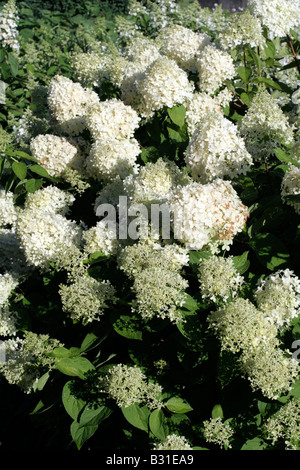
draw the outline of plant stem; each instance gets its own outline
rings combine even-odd
[[[288,34],[287,37],[287,38],[289,42],[289,44],[291,48],[292,53],[295,59],[296,65],[299,73],[300,75],[300,65],[298,60],[297,55],[294,48],[292,39],[291,38]]]

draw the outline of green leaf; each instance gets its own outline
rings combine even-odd
[[[244,82],[244,83],[248,84],[252,74],[252,71],[250,67],[245,67],[241,66],[237,68],[237,72],[240,77]]]
[[[211,416],[212,414],[212,418],[224,418],[224,415],[222,407],[220,404],[216,404],[213,408],[212,411]]]
[[[278,238],[274,235],[270,233],[259,233],[250,241],[250,245],[260,262],[269,269],[272,270],[276,269],[279,266],[284,265],[289,262],[290,258],[287,248],[283,242]]]
[[[33,389],[35,391],[41,391],[44,387],[50,376],[49,370],[39,378],[37,382],[34,382]]]
[[[12,169],[15,174],[21,181],[25,179],[26,177],[27,171],[27,167],[25,163],[21,162],[13,162],[12,165]]]
[[[74,421],[71,425],[70,431],[71,433],[72,438],[76,445],[78,450],[80,450],[85,442],[91,437],[92,437],[97,430],[98,429],[98,425],[88,426],[80,426],[79,422]]]
[[[252,49],[249,49],[249,52],[254,61],[255,64],[257,68],[258,74],[260,74],[261,70],[262,69],[260,56]]]
[[[93,333],[88,333],[85,337],[81,344],[80,349],[81,352],[85,351],[91,347],[98,339],[98,337]]]
[[[179,397],[172,397],[166,402],[166,406],[169,411],[176,413],[186,413],[193,410],[193,408],[186,401]]]
[[[256,81],[260,83],[265,83],[268,87],[273,89],[282,90],[281,86],[277,83],[275,82],[271,79],[263,77],[256,77],[255,80]]]
[[[169,108],[167,111],[169,116],[173,123],[179,127],[180,128],[184,125],[185,121],[186,110],[184,106],[183,105],[180,105],[176,106],[172,107],[174,108]]]
[[[244,274],[248,269],[250,265],[250,261],[246,258],[248,258],[249,251],[247,251],[242,254],[242,255],[233,257],[233,262],[234,266],[236,269],[240,274]]]
[[[146,432],[148,432],[148,423],[150,412],[148,408],[146,406],[142,406],[142,407],[137,404],[133,404],[128,407],[122,407],[122,412],[127,421],[135,427]]]
[[[140,322],[139,317],[134,315],[121,315],[116,312],[112,312],[110,315],[110,320],[115,331],[122,336],[128,339],[142,340],[142,334]]]
[[[14,77],[17,75],[18,71],[19,63],[18,65],[18,60],[14,55],[13,53],[8,53],[8,62],[10,66],[10,70],[13,77]]]
[[[163,411],[160,409],[155,409],[151,414],[149,420],[149,426],[151,431],[157,439],[163,440],[166,438],[169,433],[169,432],[166,420]]]
[[[266,444],[261,438],[257,437],[255,437],[255,438],[247,440],[242,447],[241,450],[262,450],[266,448]]]
[[[87,359],[83,357],[68,357],[63,359],[56,363],[55,367],[61,372],[66,375],[71,376],[77,376],[84,380],[86,372],[94,369],[93,364]]]
[[[276,53],[276,49],[275,45],[272,41],[268,40],[267,39],[266,44],[264,47],[264,51],[267,57],[274,59]]]
[[[33,165],[32,165],[29,167],[30,171],[31,171],[39,175],[40,176],[48,178],[51,178],[47,171],[44,168],[37,164]]]
[[[93,426],[97,425],[97,426],[105,419],[109,417],[112,412],[113,411],[109,408],[105,406],[99,406],[95,408],[89,408],[87,405],[80,416],[79,423],[81,427],[84,426]]]
[[[44,179],[36,179],[32,178],[34,179],[30,179],[25,183],[25,187],[28,193],[33,193],[41,187],[44,181],[42,180]]]
[[[21,151],[18,151],[6,150],[5,154],[8,156],[13,157],[19,157],[27,160],[34,161],[36,162],[37,160],[36,158],[30,155],[25,152]]]
[[[74,396],[72,393],[72,386],[74,382],[73,381],[69,381],[64,385],[62,393],[62,401],[66,411],[73,420],[77,420],[77,418],[79,414],[86,404],[87,403],[83,400]]]

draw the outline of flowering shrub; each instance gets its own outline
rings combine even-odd
[[[300,163],[299,100],[300,78],[300,1],[250,0],[246,11],[234,13],[200,7],[197,0],[151,0],[120,2],[60,2],[27,1],[0,2],[0,384],[1,400],[0,443],[3,449],[116,450],[263,450],[300,449],[300,350],[295,350],[300,342]]]

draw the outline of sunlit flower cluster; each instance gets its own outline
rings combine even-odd
[[[150,382],[140,368],[136,366],[130,366],[123,364],[117,364],[110,369],[105,377],[99,377],[99,388],[102,392],[106,392],[114,400],[115,400],[118,406],[126,408],[135,403],[146,404],[151,409],[161,408],[163,405],[160,398],[162,391],[162,387],[156,383]]]
[[[222,448],[226,447],[229,448],[231,447],[230,441],[233,435],[234,435],[234,431],[232,427],[229,422],[225,422],[219,417],[217,418],[212,418],[203,422],[203,435],[206,441],[212,443],[219,445]]]
[[[157,451],[164,450],[192,450],[192,447],[184,436],[180,436],[175,434],[169,434],[162,442],[155,444],[153,449]]]
[[[206,183],[218,178],[228,177],[233,180],[238,174],[246,174],[253,163],[252,158],[246,148],[244,141],[240,136],[235,125],[227,119],[219,112],[211,112],[206,114],[202,121],[199,124],[192,135],[185,153],[185,159],[187,166],[191,171],[192,176],[194,180]]]
[[[4,6],[0,14],[0,41],[3,48],[7,47],[13,50],[19,52],[20,46],[18,39],[18,22],[19,18],[17,12],[16,4],[15,0],[8,0]]]
[[[56,75],[51,81],[48,92],[48,102],[52,118],[57,127],[58,130],[69,135],[78,135],[86,128],[85,115],[88,107],[100,101],[98,95],[92,90],[87,88],[83,88],[80,83],[74,82],[70,79],[60,75]]]
[[[291,398],[287,403],[282,406],[277,412],[267,419],[264,428],[267,434],[267,438],[271,441],[272,445],[276,444],[279,441],[283,443],[285,450],[299,450],[300,434],[300,402],[299,398]]]
[[[234,266],[233,257],[230,256],[226,258],[214,255],[200,260],[198,271],[198,278],[202,297],[207,298],[215,302],[219,299],[226,300],[236,295],[244,281],[244,278],[242,277]]]
[[[260,21],[256,17],[252,16],[249,10],[245,10],[244,12],[237,16],[229,26],[220,36],[220,42],[223,49],[229,50],[237,46],[244,46],[248,44],[252,47],[263,47],[265,43],[265,40],[262,33],[262,27]]]
[[[230,54],[217,48],[213,45],[207,45],[200,54],[196,64],[199,77],[199,82],[200,90],[212,94],[223,85],[226,79],[231,79],[235,76],[236,72],[233,60]]]
[[[276,101],[264,87],[260,87],[257,93],[253,99],[245,115],[240,124],[240,131],[245,140],[247,148],[255,160],[262,160],[267,158],[272,151],[283,142],[287,144],[293,143],[293,130],[289,123],[288,118],[278,105]]]
[[[50,354],[56,347],[63,346],[58,340],[50,338],[48,335],[35,333],[30,331],[26,331],[23,338],[17,337],[13,339],[8,339],[4,341],[5,347],[5,352],[6,360],[0,364],[0,371],[5,377],[9,384],[15,384],[23,391],[28,394],[32,392],[35,383],[44,373],[53,368],[55,360]]]
[[[170,201],[171,210],[174,214],[174,231],[175,237],[183,243],[190,249],[201,250],[204,246],[208,246],[211,251],[218,252],[220,248],[227,249],[232,242],[235,235],[242,230],[245,223],[249,215],[247,207],[243,205],[238,195],[229,181],[224,181],[220,179],[216,179],[212,183],[202,184],[194,182],[187,185],[174,191]]]
[[[271,2],[267,0],[249,0],[248,7],[253,15],[259,18],[262,24],[267,27],[269,39],[273,39],[276,37],[283,37],[289,34],[291,28],[299,27],[300,23],[300,7],[299,0],[295,0],[292,2],[288,0],[272,0]]]

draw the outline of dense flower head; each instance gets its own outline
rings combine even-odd
[[[216,311],[210,313],[208,320],[210,327],[215,330],[220,340],[222,350],[228,350],[235,353],[250,348],[254,348],[262,343],[267,343],[273,340],[277,334],[277,328],[266,318],[264,314],[255,307],[249,300],[237,297],[235,300],[224,305]]]
[[[285,450],[299,450],[300,434],[300,402],[299,398],[292,398],[287,402],[274,414],[268,418],[264,426],[267,435],[267,439],[272,441],[272,445],[276,444],[278,441],[284,443]]]
[[[190,249],[201,250],[205,245],[212,251],[218,252],[220,248],[227,249],[232,242],[235,235],[242,230],[245,223],[249,215],[247,207],[243,205],[238,195],[229,181],[224,181],[220,179],[216,179],[212,183],[204,184],[194,182],[174,190],[173,194],[170,200],[170,206],[171,210],[174,215],[174,236]]]
[[[6,192],[5,189],[0,189],[0,227],[5,227],[8,225],[14,227],[16,223],[18,214],[18,210],[14,203],[14,194],[10,191]]]
[[[288,350],[281,349],[279,341],[269,341],[254,348],[249,348],[243,351],[240,358],[240,366],[242,373],[246,375],[253,391],[260,390],[263,395],[272,400],[277,400],[282,394],[286,394],[290,391],[295,380],[299,375],[300,370],[298,361],[292,357],[292,353]]]
[[[156,443],[153,448],[155,450],[192,450],[192,447],[184,436],[180,436],[175,434],[169,434],[164,440],[159,443]]]
[[[208,112],[205,116],[199,123],[190,139],[188,146],[185,152],[185,161],[192,174],[193,179],[200,182],[205,183],[212,181],[217,178],[222,178],[227,177],[233,179],[240,174],[246,174],[253,162],[251,156],[247,150],[243,139],[241,138],[235,125],[218,112]]]
[[[46,210],[47,212],[51,212],[59,214],[64,215],[68,214],[70,207],[75,201],[75,197],[70,193],[60,189],[58,187],[51,185],[38,190],[33,193],[28,193],[24,205],[25,209],[31,209]]]
[[[188,264],[188,255],[185,249],[176,244],[167,245],[163,248],[161,244],[150,239],[145,239],[134,245],[126,247],[120,252],[118,259],[119,266],[133,281],[133,290],[135,294],[135,298],[133,301],[133,310],[139,313],[146,320],[154,317],[169,318],[171,322],[177,322],[182,320],[182,316],[178,309],[185,303],[185,290],[188,286],[188,282],[181,276],[180,271],[183,266]]]
[[[109,81],[120,87],[123,77],[125,68],[128,62],[125,57],[117,54],[111,54],[108,52],[102,54],[98,54],[91,52],[86,53],[82,52],[73,56],[72,64],[76,78],[83,86],[87,86],[91,85],[99,88],[104,82]]]
[[[226,52],[219,49],[213,45],[207,45],[200,54],[196,64],[199,76],[199,84],[200,90],[211,94],[215,92],[227,79],[231,79],[235,76],[236,72],[232,57]]]
[[[30,141],[30,149],[32,154],[38,161],[48,172],[51,176],[60,175],[68,166],[72,166],[72,164],[76,164],[76,160],[80,159],[78,147],[71,143],[67,138],[49,134],[44,135],[39,135]]]
[[[51,338],[45,334],[39,334],[29,331],[25,331],[23,338],[8,339],[4,341],[6,358],[5,362],[0,363],[0,371],[5,377],[9,384],[15,384],[23,391],[28,394],[32,392],[34,384],[44,373],[52,368],[55,360],[51,354],[56,347],[62,346],[58,340]]]
[[[268,38],[273,39],[276,37],[283,37],[289,34],[291,28],[299,27],[300,23],[300,5],[299,0],[289,1],[291,0],[249,0],[248,7],[253,15],[259,18],[262,24],[267,27],[268,33]]]
[[[11,309],[9,298],[12,292],[17,286],[19,282],[18,277],[7,272],[0,275],[0,336],[12,336],[16,334],[17,330],[17,325],[18,315],[14,312]]]
[[[252,47],[263,47],[265,43],[265,40],[262,33],[262,27],[260,21],[256,17],[252,16],[249,10],[245,10],[245,11],[238,15],[235,19],[223,33],[219,37],[222,48],[226,50],[231,49],[237,46],[244,46],[248,44]]]
[[[254,160],[261,160],[267,158],[271,152],[283,142],[289,144],[293,143],[293,130],[289,123],[288,118],[283,112],[276,101],[264,87],[260,87],[252,101],[245,115],[241,121],[239,127],[241,134],[245,139],[246,145]]]
[[[205,117],[209,113],[213,112],[217,112],[222,113],[222,108],[228,105],[232,99],[232,93],[226,88],[212,98],[208,93],[202,92],[198,92],[193,94],[190,99],[186,104],[186,115],[185,119],[187,124],[188,130],[189,135],[192,136],[197,126]]]
[[[123,364],[117,364],[112,367],[104,378],[103,377],[99,378],[99,387],[102,391],[107,393],[114,400],[115,400],[118,406],[126,408],[135,403],[146,404],[151,409],[160,409],[163,405],[160,399],[160,395],[162,394],[162,388],[159,384],[150,382],[147,377],[137,365],[131,366]]]
[[[127,177],[124,181],[124,189],[131,201],[145,204],[153,202],[162,203],[167,201],[170,195],[171,190],[177,186],[187,184],[191,179],[181,171],[175,163],[165,158],[159,158],[155,163],[149,162],[140,168],[138,174]]]
[[[113,98],[96,104],[90,107],[86,115],[86,121],[87,127],[91,133],[92,138],[96,140],[130,138],[134,136],[134,131],[138,128],[140,119],[135,110],[125,104],[120,100]]]
[[[136,66],[141,68],[141,72],[143,70],[155,60],[159,58],[161,54],[157,45],[154,40],[146,37],[138,37],[132,39],[127,45],[124,52],[124,56],[127,60],[127,61],[131,62]]]
[[[205,420],[203,423],[203,435],[206,441],[210,443],[216,444],[224,448],[224,446],[231,448],[230,440],[234,433],[233,429],[229,422],[224,422],[222,418],[219,417],[215,418],[210,418],[210,420]]]
[[[3,48],[7,47],[13,50],[18,52],[20,48],[20,45],[18,41],[18,25],[17,23],[19,19],[17,12],[16,4],[15,0],[8,0],[4,6],[0,14],[0,41]]]
[[[244,279],[235,268],[232,255],[226,258],[219,256],[213,255],[200,260],[198,271],[198,278],[202,297],[215,301],[221,298],[224,302],[231,297],[235,296],[243,283]]]
[[[147,67],[145,71],[138,80],[136,85],[139,96],[142,97],[142,102],[139,103],[137,111],[144,117],[149,117],[153,115],[155,111],[159,110],[165,106],[170,108],[177,104],[182,104],[190,97],[194,90],[194,85],[189,81],[187,73],[179,67],[175,61],[165,57],[160,57]]]
[[[76,246],[80,245],[81,229],[74,221],[69,220],[60,214],[52,212],[47,212],[47,209],[41,210],[36,208],[34,209],[25,209],[20,213],[17,223],[17,235],[20,241],[20,245],[25,254],[28,264],[37,268],[43,271],[48,269],[51,263],[59,263],[61,254],[69,249],[74,245]]]
[[[178,65],[184,70],[196,72],[196,63],[197,57],[201,51],[210,41],[210,39],[208,35],[201,33],[197,33],[188,28],[182,26],[173,24],[163,29],[156,39],[160,46],[160,51],[170,59],[175,60]]]
[[[123,138],[112,138],[114,139],[96,140],[92,145],[90,153],[85,162],[87,174],[94,179],[102,180],[107,182],[111,181],[119,175],[122,180],[133,173],[137,173],[138,167],[136,162],[137,158],[141,151],[138,141],[134,138],[129,139]]]
[[[257,287],[254,293],[255,300],[259,308],[271,322],[280,327],[289,325],[293,318],[295,318],[299,315],[300,299],[300,279],[289,269],[284,269],[271,274],[265,278],[259,280]]]
[[[101,252],[107,255],[114,255],[118,252],[120,244],[116,233],[117,225],[114,230],[107,224],[103,221],[99,221],[96,225],[83,232],[82,236],[84,244],[84,251],[89,255],[96,252]]]
[[[289,165],[289,166],[282,180],[281,187],[281,195],[283,202],[293,207],[293,208],[297,214],[300,214],[300,202],[290,200],[285,196],[299,196],[300,192],[300,168],[294,165]]]
[[[99,321],[105,310],[114,300],[115,289],[108,280],[100,282],[91,277],[83,276],[77,278],[74,282],[68,285],[60,285],[59,293],[61,297],[62,307],[63,311],[69,314],[72,319],[76,321],[81,321],[83,325],[85,325],[95,320]]]
[[[88,107],[99,102],[99,96],[92,90],[87,88],[83,88],[80,83],[74,82],[70,79],[60,75],[56,75],[51,81],[48,92],[48,102],[52,118],[60,131],[70,135],[78,135],[86,128],[85,115]]]

